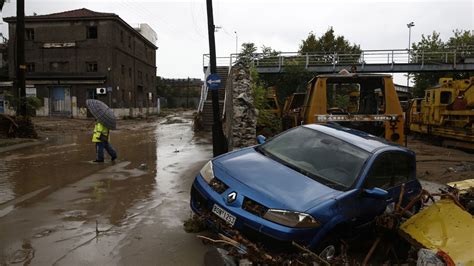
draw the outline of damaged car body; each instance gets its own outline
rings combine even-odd
[[[334,248],[334,241],[342,233],[354,233],[370,223],[386,209],[387,205],[398,202],[403,183],[403,206],[421,192],[421,185],[415,176],[416,172],[415,153],[405,148],[389,143],[382,139],[363,132],[335,125],[316,125],[312,124],[293,128],[264,143],[225,154],[209,161],[196,177],[191,190],[191,208],[197,214],[212,213],[215,218],[224,220],[227,224],[247,235],[252,234],[278,243],[294,241],[315,250],[325,250],[329,247]]]

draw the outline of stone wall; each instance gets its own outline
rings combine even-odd
[[[232,67],[226,86],[225,118],[224,123],[224,132],[227,138],[229,151],[257,144],[256,143],[256,132],[257,112],[254,105],[254,101],[252,93],[252,82],[249,67],[242,64],[238,64]]]

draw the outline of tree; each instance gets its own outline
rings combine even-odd
[[[238,54],[237,61],[244,62],[242,63],[248,64],[253,60],[255,59],[255,53],[257,52],[257,48],[254,43],[242,43],[241,48],[241,52]]]
[[[470,31],[454,30],[453,35],[447,42],[443,42],[440,36],[440,34],[435,31],[430,35],[423,35],[420,41],[412,45],[412,50],[411,57],[413,61],[423,57],[424,62],[435,63],[444,63],[446,60],[442,53],[437,54],[433,54],[433,52],[441,52],[447,49],[453,49],[462,50],[470,47],[474,47],[474,34]],[[457,79],[467,78],[471,75],[474,75],[474,72],[429,72],[425,73],[414,73],[414,96],[419,97],[424,97],[424,90],[432,86],[436,85],[441,77],[451,77]],[[448,62],[453,63],[453,60],[460,61],[467,57],[472,57],[471,53],[467,52],[456,58],[452,56],[448,57]]]
[[[336,36],[332,27],[319,38],[312,32],[309,33],[307,38],[300,43],[299,48],[299,53],[302,54],[319,52],[317,53],[324,53],[324,55],[310,55],[309,62],[312,63],[323,63],[332,62],[334,53],[355,54],[356,56],[350,57],[350,62],[354,62],[358,61],[360,52],[360,45],[352,44],[342,36]],[[306,59],[301,57],[285,57],[285,72],[278,75],[261,75],[261,77],[269,85],[275,85],[278,89],[278,96],[281,102],[283,102],[285,98],[295,92],[306,92],[307,83],[314,75],[305,69]],[[346,56],[344,59],[348,59]]]
[[[334,34],[334,30],[331,26],[319,39],[313,32],[310,32],[307,38],[303,40],[299,47],[299,52],[300,54],[320,52],[329,53],[348,53],[355,54],[360,53],[360,46],[355,44],[352,45],[344,36],[337,36]]]

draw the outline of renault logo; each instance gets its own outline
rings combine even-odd
[[[236,192],[232,192],[228,194],[227,197],[227,203],[233,203],[236,199],[237,197],[237,193]]]

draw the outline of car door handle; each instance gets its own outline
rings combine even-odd
[[[405,192],[407,193],[413,193],[415,191],[412,189],[410,189]]]
[[[391,197],[389,198],[387,198],[386,201],[388,202],[392,202],[393,200],[393,198]]]

